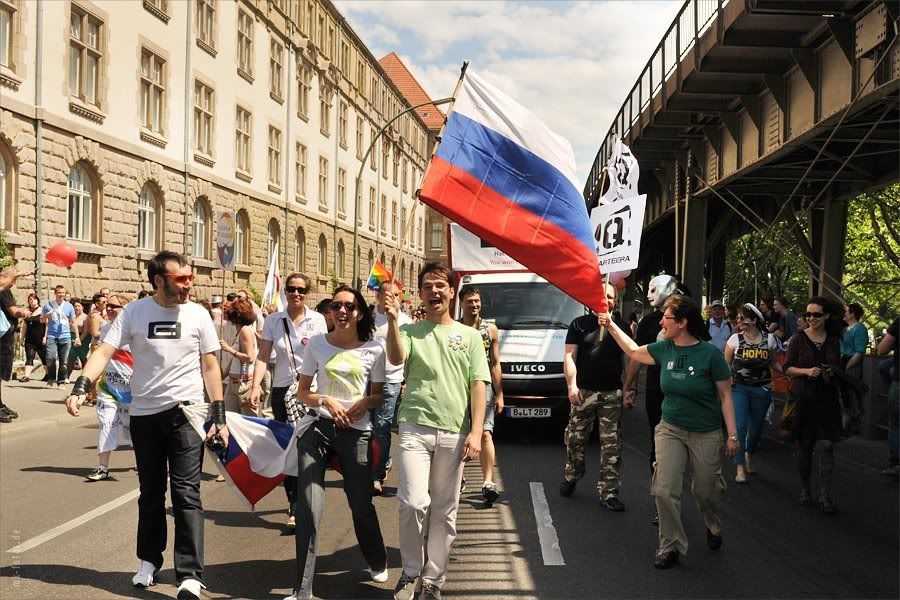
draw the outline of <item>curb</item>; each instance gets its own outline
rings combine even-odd
[[[26,436],[33,433],[44,432],[60,429],[79,428],[98,428],[96,417],[85,421],[85,414],[78,418],[67,415],[63,418],[37,418],[22,420],[21,416],[8,424],[0,424],[0,441],[6,441]]]

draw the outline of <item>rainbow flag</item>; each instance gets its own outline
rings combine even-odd
[[[376,260],[373,266],[368,279],[367,286],[368,289],[374,291],[378,291],[382,285],[386,283],[391,279],[392,275],[380,261]],[[402,286],[399,281],[395,280],[395,282],[402,290]]]

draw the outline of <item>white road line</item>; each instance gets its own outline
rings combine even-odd
[[[560,547],[557,532],[552,523],[548,502],[546,498],[542,482],[530,482],[530,486],[535,518],[544,564],[548,566],[564,566],[565,564]]]
[[[91,520],[115,509],[122,505],[131,501],[139,496],[139,488],[128,493],[82,515],[18,545],[8,550],[7,553],[21,553],[38,546]]]

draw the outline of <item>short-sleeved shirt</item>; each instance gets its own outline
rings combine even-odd
[[[789,340],[798,330],[798,320],[796,314],[789,310],[787,310],[784,315],[779,317],[779,327],[783,333],[783,340]]]
[[[300,374],[308,376],[315,376],[318,393],[333,397],[346,409],[351,408],[353,404],[364,396],[368,382],[383,383],[385,379],[385,349],[378,341],[370,340],[355,349],[342,349],[329,343],[325,333],[311,337],[307,346]],[[360,419],[351,423],[352,428],[365,431],[372,429],[369,411],[365,411]],[[325,406],[314,408],[323,417],[331,419],[333,417]]]
[[[742,334],[733,334],[726,343],[734,352],[731,370],[733,379],[732,383],[758,387],[768,387],[771,383],[771,366],[770,359],[779,347],[778,342],[773,334],[763,332],[758,342],[751,342]]]
[[[635,342],[640,346],[648,345],[660,340],[662,329],[660,323],[663,313],[657,309],[646,315],[640,320],[637,331]],[[646,376],[646,390],[653,392],[660,392],[660,365],[648,366]]]
[[[575,365],[576,369],[576,383],[579,388],[594,391],[610,391],[622,389],[623,352],[611,334],[600,340],[600,328],[595,315],[589,314],[574,319],[568,329],[565,341],[565,345],[576,345]],[[614,317],[618,326],[624,330],[627,326],[619,319]]]
[[[386,315],[380,312],[377,306],[373,309],[375,324],[375,329],[373,338],[386,348],[387,328],[387,319]],[[387,363],[385,381],[388,383],[402,383],[404,376],[404,366]],[[402,311],[398,313],[398,325],[401,326],[412,323],[412,319]]]
[[[841,356],[850,357],[857,353],[865,355],[868,344],[868,331],[862,323],[857,323],[856,325],[847,328],[841,333],[840,344],[840,350]]]
[[[141,416],[155,414],[172,408],[183,402],[199,403],[204,401],[204,383],[202,377],[200,358],[202,354],[217,352],[220,348],[219,339],[209,313],[203,306],[190,302],[172,307],[162,307],[151,296],[128,304],[112,323],[103,341],[117,349],[123,349],[128,345],[135,360],[130,384],[132,395],[131,416]]]
[[[129,347],[125,345],[115,351],[97,384],[97,394],[100,399],[125,405],[130,405],[132,401],[131,387],[130,383],[133,372],[134,359]],[[110,321],[100,329],[99,341],[103,341],[111,326]]]
[[[722,325],[717,325],[714,318],[710,318],[708,322],[708,330],[711,338],[709,341],[721,351],[724,352],[727,342],[733,333],[732,325],[727,319],[723,318],[721,324]]]
[[[481,337],[477,330],[457,322],[446,324],[436,324],[426,320],[400,327],[400,336],[407,358],[405,365],[406,395],[399,407],[398,421],[426,426],[454,433],[467,433],[471,426],[470,403],[470,384],[474,381],[490,382],[490,372]]]
[[[663,340],[649,345],[648,350],[661,369],[660,384],[665,397],[662,406],[662,417],[666,422],[683,429],[696,432],[714,431],[721,428],[722,411],[715,382],[730,380],[731,374],[722,352],[710,343],[701,341],[691,346],[677,346],[670,340]]]
[[[6,317],[10,326],[8,330],[2,337],[2,344],[13,348],[18,322],[18,318],[10,312],[10,308],[17,305],[10,289],[0,291],[0,308]],[[12,364],[12,350],[8,351],[10,364]]]
[[[69,319],[75,319],[75,314],[74,307],[68,302],[57,303],[54,299],[43,306],[42,313],[50,316],[47,326],[47,339],[70,339],[71,335]]]
[[[324,316],[306,307],[303,319],[295,326],[286,310],[267,316],[263,329],[262,339],[271,342],[275,356],[275,368],[272,387],[290,387],[299,375],[301,371],[305,348],[313,336],[327,333],[327,326]],[[290,340],[285,334],[285,324],[286,322]]]
[[[900,381],[900,319],[895,319],[887,329],[887,333],[895,339],[893,351],[894,355],[893,381]]]

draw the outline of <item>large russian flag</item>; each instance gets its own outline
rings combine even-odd
[[[439,147],[428,168],[419,196],[425,203],[499,249],[595,311],[606,312],[607,307],[590,220],[575,177],[575,158],[570,142],[553,132],[535,115],[471,71],[467,71],[444,129]]]

